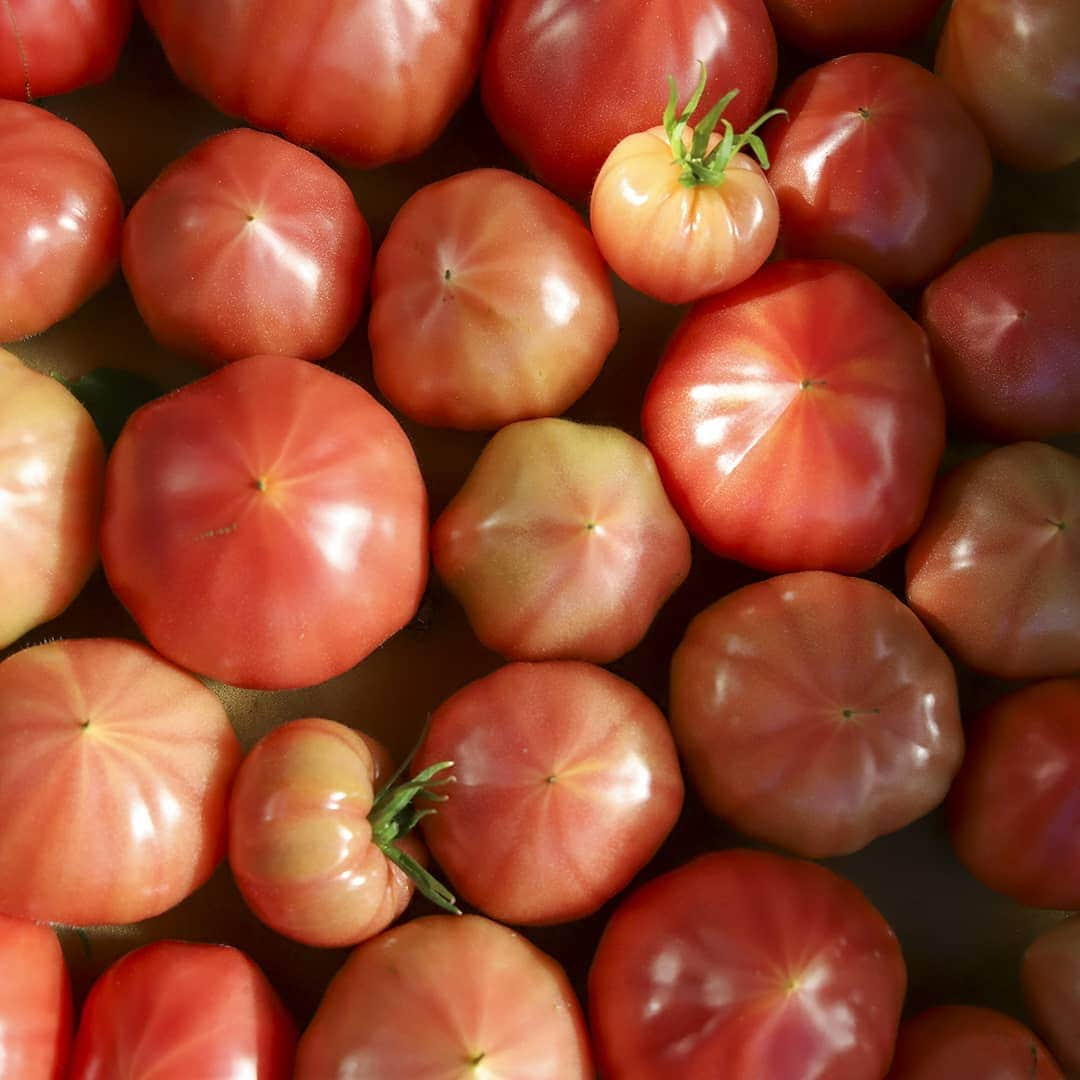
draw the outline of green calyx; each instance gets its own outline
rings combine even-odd
[[[769,159],[763,142],[756,132],[768,120],[778,115],[788,115],[785,109],[773,109],[763,114],[743,133],[736,135],[732,124],[721,115],[739,91],[735,88],[722,97],[695,127],[690,147],[684,143],[683,134],[700,102],[706,86],[707,74],[705,64],[699,60],[700,75],[697,87],[682,111],[678,113],[678,90],[673,76],[668,76],[670,95],[663,119],[663,125],[670,141],[675,163],[681,166],[680,184],[691,188],[701,185],[717,187],[724,182],[726,168],[733,156],[745,148],[750,148],[763,169],[769,169]],[[709,142],[719,123],[725,127],[721,141],[709,152]]]

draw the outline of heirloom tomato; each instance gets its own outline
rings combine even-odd
[[[1035,1025],[1065,1068],[1080,1075],[1080,985],[1080,916],[1073,916],[1039,935],[1028,947],[1023,956],[1020,975],[1027,1010]]]
[[[927,27],[944,0],[764,0],[778,35],[808,54],[824,56],[833,56],[867,50],[892,50],[918,35]]]

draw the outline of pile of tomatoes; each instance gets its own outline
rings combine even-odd
[[[1072,0],[348,0],[5,0],[0,9],[0,490],[0,1080],[661,1080],[1047,1080],[1080,1074],[1080,914],[1080,828],[1080,6]]]

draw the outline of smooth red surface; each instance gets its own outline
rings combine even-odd
[[[486,112],[505,143],[541,181],[572,201],[586,198],[607,155],[623,137],[657,124],[668,97],[667,75],[674,75],[683,101],[689,97],[699,78],[699,60],[707,66],[709,81],[703,100],[710,103],[735,87],[740,90],[727,115],[740,132],[762,113],[772,91],[776,73],[776,43],[762,0],[508,0],[497,7],[481,81]]]
[[[920,319],[930,338],[936,370],[944,391],[950,422],[1000,440],[1037,439],[1080,431],[1080,308],[1076,301],[1076,284],[1080,279],[1080,233],[1034,233],[1000,238],[965,257],[932,282],[923,294]]]
[[[41,332],[72,313],[111,279],[118,263],[123,205],[110,167],[88,136],[75,126],[32,104],[0,100],[0,253],[0,341],[9,342]]]
[[[455,784],[444,790],[449,799],[421,823],[429,848],[461,897],[494,919],[513,924],[557,923],[585,917],[622,889],[650,859],[677,820],[684,796],[676,749],[662,712],[636,687],[601,668],[579,662],[559,661],[533,664],[513,663],[467,685],[435,710],[411,769],[414,774],[439,761],[454,761]]]
[[[1029,906],[1073,910],[1080,908],[1080,800],[1077,793],[1080,774],[1080,678],[1035,683],[1004,697],[989,708],[969,730],[969,749],[947,805],[953,846],[962,863],[984,884]]]
[[[1026,1005],[1034,1025],[1042,1034],[1064,1068],[1080,1074],[1080,1025],[1076,1022],[1080,1014],[1080,916],[1074,916],[1043,932],[1028,947],[1023,956],[1020,975]]]
[[[296,143],[311,146],[349,164],[367,167],[414,156],[435,140],[468,93],[478,70],[490,0],[353,0],[329,5],[323,0],[230,0],[192,5],[189,0],[140,0],[140,8],[159,38],[178,78],[227,114],[239,116],[252,125],[277,130]]]
[[[196,1077],[219,1080],[291,1080],[297,1029],[261,970],[243,952],[227,946],[162,940],[138,949],[111,966],[94,985],[85,1003],[75,1043],[70,1080],[192,1080]]]
[[[539,185],[504,170],[478,168],[421,188],[400,208],[378,253],[373,280],[369,332],[375,378],[383,395],[402,412],[424,424],[469,429],[495,429],[513,421],[562,413],[585,392],[598,374],[618,335],[618,316],[606,266],[589,231],[571,208]]]
[[[208,688],[138,643],[113,639],[54,641],[15,653],[0,664],[0,865],[0,912],[77,926],[133,923],[168,910],[205,882],[225,853],[226,792],[242,754],[222,704]]]
[[[1074,455],[1041,443],[1025,442],[997,448],[952,470],[938,485],[924,521],[908,551],[906,565],[908,603],[955,657],[979,671],[1014,679],[1068,675],[1080,668],[1080,463]]]
[[[860,53],[834,59],[801,75],[776,102],[790,114],[769,122],[764,135],[771,162],[769,178],[778,198],[781,220],[780,249],[789,256],[838,259],[858,267],[888,289],[921,285],[945,268],[980,219],[990,195],[992,165],[985,139],[947,84],[908,59],[880,53]]]
[[[418,606],[427,576],[427,505],[424,485],[409,440],[391,415],[358,385],[309,363],[285,357],[256,357],[238,361],[139,410],[127,424],[111,455],[107,472],[101,557],[111,586],[158,651],[192,670],[237,685],[269,690],[314,685],[348,670],[409,621]]]
[[[927,27],[944,0],[765,0],[773,24],[779,36],[811,55],[832,56],[866,50],[891,50],[914,38]]]
[[[944,412],[924,333],[876,285],[855,269],[831,262],[790,261],[770,264],[743,285],[695,306],[680,325],[645,396],[642,425],[670,497],[690,528],[713,552],[768,570],[825,569],[857,574],[869,568],[913,533],[923,515],[944,443]]]
[[[599,1064],[605,1080],[714,1080],[762,1080],[767,1077],[813,1077],[817,1080],[869,1080],[883,1076],[891,1055],[906,984],[905,968],[897,940],[885,920],[854,885],[819,865],[762,852],[734,849],[701,857],[637,889],[615,911],[601,939],[589,976],[590,1019]]]
[[[210,367],[258,354],[288,355],[316,361],[338,350],[359,316],[370,272],[371,244],[369,229],[345,181],[318,157],[274,135],[237,128],[206,141],[169,166],[134,205],[123,229],[122,269],[143,318],[159,342]]]
[[[881,835],[903,828],[941,803],[960,765],[964,744],[955,676],[950,661],[913,614],[887,590],[872,582],[819,571],[779,576],[744,587],[718,600],[694,620],[672,659],[670,719],[681,753],[707,806],[748,834],[810,858],[849,854]]]
[[[442,916],[415,919],[356,948],[332,982],[300,1043],[295,1080],[352,1080],[356,1077],[392,1077],[396,1080],[478,1080],[482,1076],[536,1080],[592,1080],[594,1075],[582,1011],[560,965],[510,929],[478,916]]]

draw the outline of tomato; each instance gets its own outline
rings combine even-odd
[[[728,119],[740,130],[761,114],[772,92],[776,71],[776,42],[762,0],[562,0],[507,0],[498,6],[482,74],[483,107],[503,140],[545,184],[574,201],[586,198],[607,155],[621,139],[654,123],[665,102],[665,77],[673,75],[683,96],[690,95],[703,61],[710,73],[706,100],[714,100],[734,87],[740,90]]]
[[[908,552],[906,566],[908,601],[918,615],[959,660],[983,672],[1015,679],[1071,674],[1080,666],[1080,527],[1080,462],[1070,454],[1044,444],[1027,442],[998,448],[955,469],[940,483],[925,519]]]
[[[780,247],[787,255],[837,259],[855,265],[888,289],[919,286],[944,269],[980,219],[990,192],[992,165],[984,137],[946,84],[910,60],[885,54],[867,53],[840,57],[804,73],[778,100],[791,119],[773,120],[764,136],[771,162],[770,181],[777,195],[781,219]]]
[[[521,924],[551,923],[583,918],[621,890],[652,857],[676,821],[684,799],[676,749],[662,713],[639,689],[601,668],[570,660],[534,664],[514,663],[466,686],[435,710],[412,768],[416,773],[441,761],[454,761],[455,781],[446,800],[422,824],[427,844],[457,890],[473,905],[500,921]]]
[[[638,889],[615,911],[602,936],[589,975],[590,1018],[601,1072],[609,1080],[714,1080],[756,1080],[804,1077],[816,1080],[865,1080],[883,1075],[891,1055],[906,984],[905,967],[895,935],[878,912],[852,884],[821,866],[767,853],[736,849],[702,856]]]
[[[70,1080],[191,1080],[196,1077],[238,1080],[291,1080],[297,1029],[264,974],[242,951],[226,946],[160,940],[130,952],[113,965],[95,982],[85,1003],[75,1043]]]
[[[293,142],[314,147],[349,164],[369,167],[416,155],[434,141],[468,93],[478,70],[490,0],[346,0],[328,7],[324,0],[231,0],[193,5],[189,0],[140,0],[141,9],[163,46],[169,61],[180,80],[229,115],[240,116],[251,125],[280,131]]]
[[[807,857],[846,855],[924,815],[942,802],[962,761],[963,737],[955,676],[950,661],[911,612],[887,590],[872,582],[819,571],[780,576],[741,588],[708,607],[691,624],[672,661],[671,722],[680,750],[708,808],[748,834]]]
[[[0,562],[0,649],[32,628],[60,614],[81,590],[98,559],[97,533],[101,507],[105,454],[102,441],[88,413],[58,381],[24,366],[16,356],[0,348],[0,547],[4,554]]]
[[[169,166],[135,204],[123,228],[122,268],[144,321],[161,343],[211,366],[262,353],[321,359],[337,350],[358,319],[370,271],[371,243],[369,230],[346,182],[319,158],[273,135],[238,128],[209,139]]]
[[[938,46],[934,70],[951,85],[985,133],[996,157],[1022,170],[1041,171],[1060,168],[1080,159],[1080,25],[1074,0],[954,0]]]
[[[432,528],[432,556],[437,572],[462,605],[480,642],[510,659],[582,659],[604,664],[624,654],[641,641],[658,610],[688,575],[691,555],[688,533],[668,501],[649,451],[621,430],[554,419],[523,421],[502,429],[487,444],[463,486]]]
[[[27,100],[60,94],[106,80],[113,73],[130,28],[133,9],[133,0],[4,0],[0,29],[0,97]]]
[[[0,100],[0,204],[5,208],[0,224],[0,341],[12,341],[41,332],[73,312],[112,278],[118,263],[123,206],[113,173],[93,142],[80,129],[32,104]]]
[[[886,1080],[1021,1080],[1065,1080],[1063,1075],[1040,1040],[1024,1024],[996,1010],[967,1006],[942,1006],[926,1010],[905,1021],[900,1029],[894,1062]]]
[[[205,882],[224,854],[227,789],[241,757],[238,741],[216,696],[196,679],[137,643],[104,638],[52,642],[19,652],[0,663],[0,822],[0,911],[17,916],[80,925],[132,923],[169,909]]]
[[[591,1080],[594,1075],[583,1018],[569,981],[558,964],[513,931],[481,917],[441,915],[415,919],[356,948],[331,983],[299,1046],[295,1080],[357,1080],[361,1077],[424,1080],[431,1078],[527,1078],[531,1080]]]
[[[970,747],[947,804],[952,842],[958,857],[971,873],[989,887],[1031,907],[1080,909],[1080,804],[1077,799],[1077,778],[1080,774],[1080,678],[1037,682],[998,700],[969,731]]]
[[[862,0],[764,0],[773,24],[780,36],[808,54],[834,56],[867,50],[892,50],[920,34],[927,27],[944,0]]]
[[[358,385],[300,359],[263,356],[238,361],[135,412],[115,445],[107,470],[101,554],[109,582],[155,648],[182,666],[228,683],[267,690],[313,685],[351,668],[413,617],[423,592],[427,570],[427,508],[425,488],[409,440],[390,414]]]
[[[66,1080],[73,1024],[70,982],[60,945],[51,928],[28,921],[0,915],[0,1009],[0,1080]]]
[[[1043,932],[1028,947],[1023,956],[1020,975],[1027,1009],[1039,1031],[1044,1035],[1063,1067],[1075,1073],[1080,1071],[1080,1026],[1076,1022],[1080,1012],[1080,916],[1074,916]]]
[[[607,269],[589,232],[573,210],[539,185],[501,169],[476,169],[427,186],[411,197],[397,214],[376,259],[369,333],[378,387],[396,408],[421,423],[467,429],[494,429],[516,420],[561,413],[580,397],[597,376],[618,335],[618,316]]]
[[[931,283],[923,294],[920,319],[930,338],[936,369],[944,390],[950,418],[961,425],[1000,439],[1042,438],[1080,430],[1080,384],[1076,379],[1076,357],[1080,352],[1080,317],[1070,283],[1080,279],[1080,235],[1073,233],[1037,233],[1000,238],[964,258]]]
[[[793,261],[770,264],[744,284],[694,307],[677,329],[645,397],[642,426],[671,499],[693,532],[715,553],[767,570],[826,569],[859,574],[909,538],[921,520],[944,443],[944,411],[923,332],[877,286],[853,268],[826,262]]]

